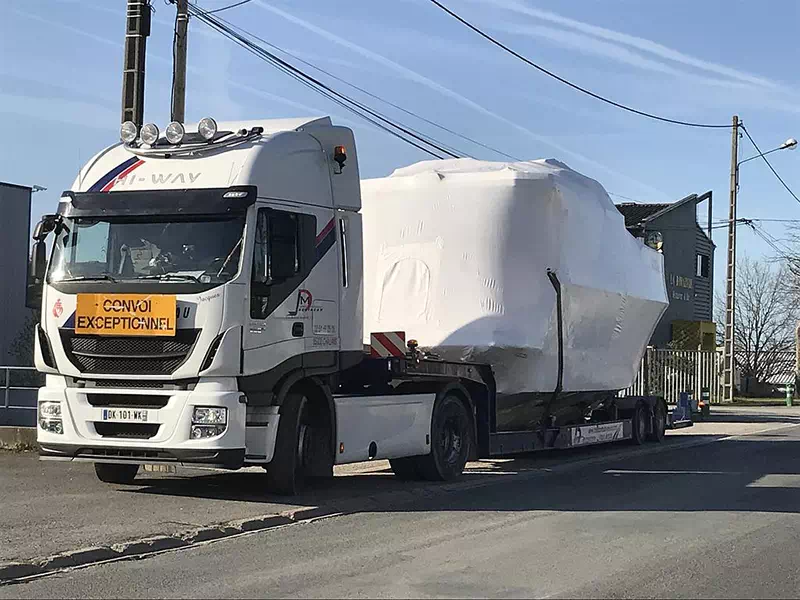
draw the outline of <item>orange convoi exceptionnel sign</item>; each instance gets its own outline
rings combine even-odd
[[[176,334],[176,297],[172,295],[110,294],[79,294],[77,299],[75,331],[79,334],[144,336],[168,336]]]

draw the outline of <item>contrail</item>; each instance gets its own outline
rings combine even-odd
[[[322,28],[273,6],[261,0],[255,0],[254,4],[288,21],[376,62],[401,74],[407,78],[458,102],[486,116],[501,122],[537,141],[552,147],[564,155],[570,156],[596,168],[632,183],[658,197],[664,197],[664,193],[648,185],[598,162],[584,155],[564,147],[556,142],[488,109],[483,106],[427,77],[377,53],[367,49]]]

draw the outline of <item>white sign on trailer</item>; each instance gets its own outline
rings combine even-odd
[[[578,446],[610,442],[622,439],[623,435],[623,422],[616,422],[614,423],[596,424],[577,427],[572,430],[572,446]]]

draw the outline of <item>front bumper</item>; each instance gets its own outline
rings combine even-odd
[[[76,444],[49,443],[40,445],[40,460],[68,460],[97,462],[163,464],[177,464],[232,469],[239,469],[244,465],[245,449],[198,450],[149,448],[143,447],[109,447],[83,446]]]
[[[43,459],[66,460],[83,460],[97,462],[181,463],[229,468],[239,468],[244,464],[245,444],[246,397],[236,389],[235,379],[199,381],[192,389],[164,389],[84,388],[49,385],[39,390],[38,401],[61,402],[63,433],[58,434],[38,428],[37,440],[41,449],[40,455]],[[195,406],[226,407],[228,418],[226,430],[215,438],[191,439],[192,415]],[[127,428],[125,423],[104,421],[104,409],[118,406],[124,408],[141,407],[147,410],[147,433],[139,436],[135,426]],[[116,425],[109,430],[108,423]]]

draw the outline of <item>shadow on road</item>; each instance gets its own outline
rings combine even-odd
[[[745,413],[713,413],[702,422],[715,423],[788,423],[786,424],[800,423],[800,414],[784,414],[749,412]]]
[[[670,441],[677,448],[663,452],[643,454],[623,444],[603,448],[575,450],[553,454],[530,455],[503,461],[482,461],[466,472],[461,481],[475,489],[449,485],[398,481],[388,469],[365,474],[346,475],[314,482],[303,495],[288,499],[264,493],[265,477],[260,473],[217,473],[192,477],[137,478],[137,487],[124,488],[131,493],[267,503],[283,502],[290,508],[322,506],[347,506],[353,511],[434,511],[438,510],[493,511],[565,510],[570,511],[735,511],[800,512],[800,438],[778,432],[712,444],[680,447],[681,437]],[[711,440],[722,436],[692,436],[692,441]],[[502,487],[480,488],[494,482],[507,484]],[[508,477],[527,472],[529,477]],[[464,493],[446,493],[460,490]]]

